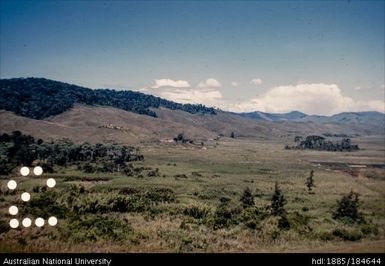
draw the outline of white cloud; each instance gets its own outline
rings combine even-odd
[[[189,103],[202,104],[213,107],[218,107],[224,110],[238,112],[246,112],[259,111],[275,113],[283,113],[297,110],[309,114],[330,115],[342,112],[353,111],[376,111],[385,112],[385,102],[382,100],[373,100],[369,101],[355,100],[347,96],[343,95],[337,84],[311,83],[303,83],[292,85],[286,85],[274,87],[270,89],[258,96],[250,99],[238,101],[230,99],[225,99],[221,93],[220,82],[214,79],[209,79],[201,82],[195,87],[187,87],[163,86],[156,88],[147,88],[141,91],[151,94],[173,101],[181,103]]]
[[[158,95],[169,100],[181,103],[188,103],[203,104],[209,106],[217,106],[220,101],[221,103],[222,96],[221,92],[217,89],[202,89],[196,88],[190,89],[170,88],[161,91]]]
[[[219,81],[215,79],[211,78],[210,78],[205,81],[203,81],[198,84],[198,88],[217,88],[221,87],[221,85]]]
[[[309,114],[314,114],[329,115],[347,111],[367,111],[371,110],[384,112],[385,106],[385,102],[380,100],[364,101],[355,100],[347,96],[342,95],[340,88],[335,84],[324,84],[322,83],[314,84],[305,83],[303,84],[280,86],[272,88],[260,96],[252,99],[240,102],[229,106],[233,111],[238,111],[243,112],[259,110],[260,111],[276,113],[281,113],[296,110]]]
[[[257,86],[263,83],[262,79],[259,78],[255,78],[251,80],[250,83]]]
[[[155,79],[155,83],[151,88],[171,87],[179,88],[184,87],[190,87],[190,83],[189,85],[188,81],[182,80],[162,79],[157,79],[156,81]]]
[[[145,87],[137,90],[141,92],[158,96],[162,98],[181,103],[203,104],[208,106],[212,106],[219,107],[219,105],[223,106],[222,95],[220,91],[221,83],[217,80],[213,78],[210,78],[206,80],[201,82],[195,87],[191,87],[187,81],[179,80],[174,80],[166,79],[156,80],[154,85],[150,87]]]
[[[239,83],[234,81],[232,83],[231,81],[231,85],[235,87],[239,86]]]

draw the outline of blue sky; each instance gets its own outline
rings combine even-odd
[[[181,102],[197,102],[234,111],[254,111],[285,112],[293,109],[316,114],[330,114],[342,111],[384,110],[384,1],[276,1],[272,2],[258,1],[177,1],[109,1],[9,1],[1,0],[0,78],[21,77],[44,77],[96,88],[133,89]]]

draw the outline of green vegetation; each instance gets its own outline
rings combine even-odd
[[[342,199],[337,201],[338,205],[338,206],[337,210],[333,213],[333,218],[336,219],[342,220],[346,222],[362,222],[363,218],[361,214],[360,214],[358,210],[359,204],[359,194],[355,192],[351,191],[347,194],[345,195],[341,198]]]
[[[284,205],[287,203],[282,191],[279,187],[278,182],[275,182],[275,186],[274,193],[271,200],[271,211],[272,215],[277,216],[282,216],[286,214],[286,210],[284,209]]]
[[[359,179],[341,171],[331,171],[321,165],[317,170],[317,194],[311,194],[304,190],[304,179],[315,166],[302,161],[308,160],[327,161],[338,161],[340,154],[298,150],[295,158],[291,152],[282,150],[282,142],[271,142],[254,140],[223,138],[218,147],[204,150],[194,145],[142,146],[139,153],[147,159],[126,162],[126,168],[103,168],[113,162],[108,156],[98,157],[94,160],[69,161],[65,164],[52,163],[52,173],[45,171],[42,177],[26,178],[11,174],[2,177],[3,183],[11,177],[18,181],[18,188],[12,192],[2,185],[0,191],[0,251],[48,252],[165,252],[243,252],[274,251],[362,251],[369,247],[375,251],[383,251],[383,242],[385,215],[382,205],[384,194],[382,179]],[[32,219],[39,217],[46,219],[54,214],[58,219],[58,226],[51,226],[10,229],[8,209],[11,203],[19,207],[18,220],[28,215]],[[383,151],[371,149],[366,143],[365,148],[342,159],[355,161],[363,157],[373,162]],[[20,203],[20,191],[31,192],[31,200],[27,203]],[[50,177],[56,178],[57,184],[54,189],[47,188],[44,181]],[[25,141],[31,145],[45,145],[44,141]],[[374,169],[363,169],[360,174],[369,173]],[[352,192],[339,198],[350,189],[360,194]],[[378,174],[384,173],[382,169],[375,168]],[[12,140],[4,143],[10,146],[14,145]],[[382,147],[374,142],[373,147]],[[28,136],[20,135],[25,140]],[[38,158],[31,165],[38,163]]]
[[[173,140],[175,141],[173,142],[188,143],[193,144],[193,140],[190,139],[185,136],[184,133],[179,133]]]
[[[305,184],[308,189],[309,194],[311,192],[312,192],[315,185],[314,184],[313,174],[314,176],[314,170],[311,170],[309,177],[307,178]]]
[[[305,140],[304,139],[303,141],[301,136],[297,136],[294,138],[294,142],[298,145],[294,146],[290,146],[286,145],[284,149],[311,149],[315,150],[336,151],[341,151],[339,152],[348,151],[355,151],[359,150],[359,149],[358,145],[354,145],[351,143],[351,139],[347,138],[344,138],[339,142],[326,141],[325,137],[314,135],[310,135],[312,136],[307,136]]]
[[[95,90],[56,81],[40,78],[15,78],[13,79],[0,79],[0,109],[8,110],[20,115],[36,119],[41,119],[62,113],[73,107],[75,103],[94,105],[109,106],[140,114],[156,117],[156,113],[149,108],[154,108],[165,107],[174,110],[182,110],[191,113],[216,114],[215,109],[201,105],[181,104],[162,99],[151,95],[126,90],[122,91],[118,91],[107,89],[101,89]]]
[[[240,200],[242,203],[243,208],[248,208],[246,207],[254,206],[254,196],[253,196],[250,188],[248,186],[244,191]]]
[[[139,161],[143,160],[143,155],[140,155],[138,149],[130,146],[122,146],[115,144],[97,144],[93,145],[88,143],[76,144],[66,140],[45,143],[40,139],[36,141],[32,136],[24,135],[19,131],[15,131],[10,135],[5,133],[0,136],[0,174],[8,174],[16,167],[21,165],[30,166],[36,161],[37,165],[43,166],[46,171],[51,173],[54,165],[65,166],[72,164],[79,164],[79,162],[86,162],[88,163],[78,169],[83,169],[85,173],[97,172],[111,172],[123,170],[130,171],[130,167],[126,165],[126,162]],[[96,170],[87,162],[91,162],[100,165]]]

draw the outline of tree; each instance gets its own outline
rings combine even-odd
[[[286,200],[284,197],[283,193],[279,187],[278,182],[276,182],[275,185],[275,189],[274,193],[272,197],[271,204],[271,211],[274,216],[284,216],[286,213],[284,206],[286,204]]]
[[[235,138],[235,134],[233,130],[230,135],[231,138]]]
[[[240,200],[242,203],[243,208],[246,208],[254,205],[254,197],[252,193],[250,188],[248,186],[243,192],[242,196],[241,196]]]
[[[300,143],[298,142],[302,141],[303,137],[301,136],[295,136],[294,141],[296,143]]]
[[[313,188],[315,187],[314,182],[313,176],[314,172],[315,171],[311,170],[310,175],[306,180],[305,184],[306,184],[307,187],[309,192],[312,192]]]
[[[358,211],[359,203],[359,194],[351,190],[350,192],[342,197],[341,200],[337,200],[338,206],[337,210],[333,213],[333,217],[334,219],[347,220],[353,221],[353,222],[362,220],[362,218]]]

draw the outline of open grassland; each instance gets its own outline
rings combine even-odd
[[[161,144],[140,147],[145,159],[141,162],[134,162],[134,167],[140,169],[158,169],[154,175],[150,170],[144,170],[132,176],[120,174],[85,174],[73,166],[66,168],[57,166],[54,173],[31,178],[12,176],[20,184],[15,192],[7,192],[6,184],[10,177],[4,177],[1,181],[0,210],[0,252],[39,252],[43,251],[54,252],[315,252],[385,252],[385,168],[369,166],[385,164],[384,136],[355,138],[353,142],[358,144],[362,150],[355,152],[338,152],[291,150],[283,150],[285,141],[276,141],[245,139],[221,139],[218,144],[203,149],[197,145]],[[352,190],[359,193],[360,205],[359,209],[366,222],[349,224],[333,219],[332,214],[337,207],[337,200]],[[20,219],[23,213],[31,216],[56,214],[59,221],[57,226],[10,229],[8,208],[12,203],[20,207]],[[286,208],[290,228],[280,229],[278,217],[270,215],[268,211],[276,180],[282,190],[287,201]],[[243,208],[240,199],[245,187],[250,188],[254,196],[255,206]],[[308,193],[305,182],[311,170],[314,170],[315,193]],[[42,190],[47,177],[56,177],[57,185],[54,189]],[[29,191],[32,196],[31,202],[22,204],[18,198],[21,191]],[[348,166],[357,164],[363,166],[358,168]],[[328,163],[341,163],[336,166]]]

